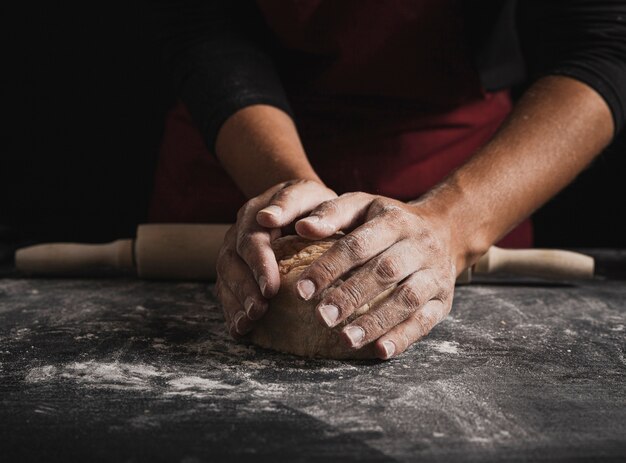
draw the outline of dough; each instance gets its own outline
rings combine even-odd
[[[277,296],[270,300],[268,311],[257,324],[251,334],[251,341],[259,346],[301,356],[340,359],[375,358],[372,343],[357,350],[349,348],[339,333],[343,326],[367,311],[388,293],[388,290],[371,303],[360,308],[346,321],[331,329],[324,326],[316,316],[315,309],[321,298],[317,297],[309,301],[302,301],[296,293],[296,284],[299,276],[305,268],[322,255],[341,235],[335,237],[318,241],[311,241],[295,236],[288,236],[277,239],[273,244],[281,276],[281,286]]]

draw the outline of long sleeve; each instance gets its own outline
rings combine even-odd
[[[562,75],[572,77],[590,86],[604,98],[612,112],[615,124],[615,135],[623,128],[626,117],[626,0],[523,0],[518,2],[518,24],[522,47],[531,78],[536,78],[542,75]]]
[[[177,95],[187,106],[196,124],[204,135],[210,151],[214,152],[215,141],[220,127],[227,118],[241,108],[255,104],[266,104],[275,106],[291,114],[290,106],[271,58],[271,42],[266,25],[254,2],[243,0],[207,0],[203,1],[183,1],[163,3],[157,7],[156,21],[161,32],[166,66],[171,72]]]

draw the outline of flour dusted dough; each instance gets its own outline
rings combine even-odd
[[[301,356],[340,359],[374,358],[373,343],[358,350],[349,348],[339,334],[342,327],[358,316],[366,312],[387,294],[384,293],[370,304],[360,308],[347,321],[332,329],[328,328],[321,324],[315,313],[315,309],[320,299],[316,298],[309,301],[303,301],[297,296],[296,285],[299,276],[303,270],[323,254],[340,236],[319,241],[311,241],[295,236],[287,236],[276,240],[273,244],[281,276],[281,285],[278,295],[270,301],[268,312],[259,322],[251,334],[252,342],[262,347]]]

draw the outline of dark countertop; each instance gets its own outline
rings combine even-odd
[[[458,287],[452,313],[430,336],[397,359],[387,362],[368,361],[356,362],[308,360],[275,353],[231,341],[224,333],[222,320],[209,286],[197,283],[161,283],[127,279],[81,280],[0,278],[0,461],[248,461],[253,461],[553,461],[622,461],[626,456],[626,282],[615,280],[554,284],[509,279]],[[626,263],[625,252],[604,252],[611,262]]]

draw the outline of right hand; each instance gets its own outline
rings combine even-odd
[[[277,294],[280,284],[280,276],[275,256],[270,243],[281,235],[281,228],[289,225],[310,212],[325,201],[336,198],[337,194],[319,182],[311,180],[291,180],[274,186],[258,196],[251,199],[238,211],[236,223],[228,230],[218,256],[216,267],[217,271],[216,294],[223,307],[227,329],[232,336],[236,338],[245,335],[253,328],[254,322],[264,315],[268,306],[267,300]]]

